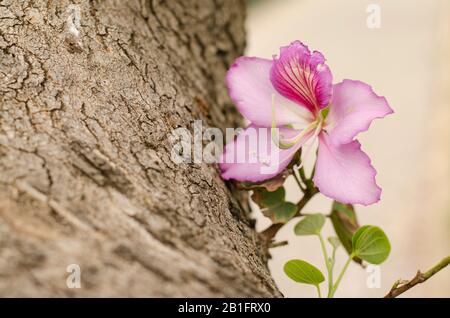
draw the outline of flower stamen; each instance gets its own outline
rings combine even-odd
[[[306,127],[296,136],[290,139],[281,139],[277,126],[276,121],[275,94],[272,94],[272,120],[271,131],[272,139],[276,146],[281,149],[288,149],[296,144],[309,133],[317,128],[322,126],[322,118],[320,117],[311,123]]]

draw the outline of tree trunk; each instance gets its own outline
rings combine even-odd
[[[238,54],[242,54],[245,42],[243,27],[245,10],[243,1],[218,0],[122,1],[32,1],[0,0],[0,296],[280,296],[267,269],[264,252],[242,200],[220,179],[217,167],[211,164],[175,164],[170,158],[172,143],[168,137],[176,127],[191,127],[194,120],[203,119],[203,126],[231,127],[239,122],[227,95],[224,83],[226,69]],[[69,264],[77,264],[81,270],[81,287],[69,284],[76,273]]]

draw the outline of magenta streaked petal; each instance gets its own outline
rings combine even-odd
[[[253,124],[264,127],[271,127],[272,121],[272,95],[275,94],[276,116],[276,121],[278,126],[285,125],[297,122],[299,118],[295,113],[295,109],[299,107],[295,103],[280,95],[274,88],[270,80],[270,71],[273,61],[254,57],[240,57],[234,63],[228,71],[226,80],[230,96],[241,114]]]
[[[386,99],[375,94],[370,85],[359,81],[349,80],[345,80],[333,86],[333,96],[328,116],[326,120],[328,125],[327,130],[333,143],[338,144],[344,144],[350,142],[356,137],[358,133],[368,130],[372,121],[377,118],[382,118],[389,114],[394,113],[388,104]]]
[[[343,203],[369,205],[379,201],[381,194],[381,188],[377,186],[375,178],[376,171],[371,164],[370,158],[361,150],[361,146],[359,142],[355,140],[347,144],[337,145],[331,142],[330,138],[326,133],[322,132],[319,137],[319,146],[315,174],[313,180],[315,184],[319,189],[322,194]]]
[[[312,54],[307,47],[299,41],[294,41],[289,46],[281,47],[279,58],[274,57],[274,62],[270,74],[270,78],[273,85],[279,93],[287,98],[296,102],[310,110],[313,113],[327,106],[332,96],[332,75],[330,70],[326,64],[324,56],[320,52],[314,51]]]
[[[307,141],[311,134],[307,134],[300,142],[288,149],[280,149],[273,143],[270,128],[260,127],[253,125],[249,125],[243,132],[239,134],[235,140],[227,144],[220,160],[221,177],[226,180],[232,179],[240,181],[260,182],[274,177],[283,171],[291,161],[296,151]],[[284,128],[280,128],[280,135],[285,138],[291,138],[298,134],[299,130]]]

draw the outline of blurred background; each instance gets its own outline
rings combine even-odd
[[[297,39],[308,45],[311,50],[319,50],[324,54],[333,73],[335,84],[345,78],[360,80],[372,85],[376,93],[387,98],[396,113],[382,120],[374,121],[370,130],[358,137],[378,172],[377,181],[383,190],[381,202],[368,207],[356,206],[360,224],[378,225],[386,232],[391,241],[392,249],[390,257],[380,266],[381,280],[380,288],[368,288],[366,281],[371,275],[355,264],[351,265],[337,292],[335,297],[380,297],[387,293],[394,281],[400,278],[411,279],[418,269],[426,270],[450,253],[450,45],[450,2],[446,0],[386,0],[382,1],[348,0],[249,0],[247,25],[248,39],[247,55],[269,58],[278,53],[279,47]],[[276,237],[277,241],[288,240],[290,245],[271,249],[273,258],[268,264],[281,291],[288,297],[316,297],[315,287],[295,283],[285,276],[282,269],[287,259],[298,258],[307,260],[326,272],[318,240],[314,237],[295,237],[293,227],[299,220],[293,220],[282,228]],[[406,293],[401,297],[450,297],[450,267]],[[329,213],[332,201],[318,194],[303,211]],[[379,28],[368,28],[367,20],[373,11],[367,12],[370,4],[379,5],[381,19]],[[287,199],[295,202],[302,196],[293,179],[286,182]],[[258,230],[264,229],[271,223],[255,208]],[[347,257],[342,247],[337,253],[337,270],[341,268]],[[328,221],[324,229],[325,235],[335,235]],[[324,294],[326,284],[321,287]]]

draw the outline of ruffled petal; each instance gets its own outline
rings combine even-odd
[[[360,143],[356,140],[346,144],[336,145],[331,142],[330,138],[326,133],[322,132],[319,137],[319,146],[318,153],[313,181],[322,194],[345,204],[356,204],[369,205],[379,201],[381,194],[381,188],[377,185],[375,180],[376,170],[372,167],[370,159],[361,149]]]
[[[227,144],[220,160],[221,177],[226,180],[232,179],[240,181],[260,182],[271,178],[279,174],[288,166],[296,152],[308,139],[313,133],[306,134],[305,137],[289,149],[280,149],[273,143],[270,128],[260,127],[253,125],[249,125],[243,132],[239,134],[235,140]],[[279,128],[280,137],[290,139],[300,132],[297,130],[285,128]]]
[[[270,76],[272,84],[280,94],[302,105],[314,113],[328,105],[332,95],[332,75],[330,70],[326,64],[324,56],[320,52],[314,51],[312,54],[307,47],[299,41],[294,41],[289,46],[281,47],[279,58],[274,57],[274,61]]]
[[[279,94],[273,86],[270,80],[270,71],[273,61],[254,57],[240,57],[234,63],[228,71],[226,78],[227,85],[230,96],[241,114],[253,124],[263,127],[271,127],[272,121],[272,95],[275,95],[276,117],[277,126],[299,123],[304,124],[308,119],[313,117],[306,111],[301,109],[298,105]]]
[[[394,112],[389,106],[386,99],[375,94],[370,85],[359,81],[349,80],[345,80],[340,83],[334,85],[333,90],[333,96],[329,113],[326,119],[327,126],[326,128],[333,143],[338,144],[344,144],[352,141],[358,133],[368,130],[372,121],[377,118],[382,118]]]

